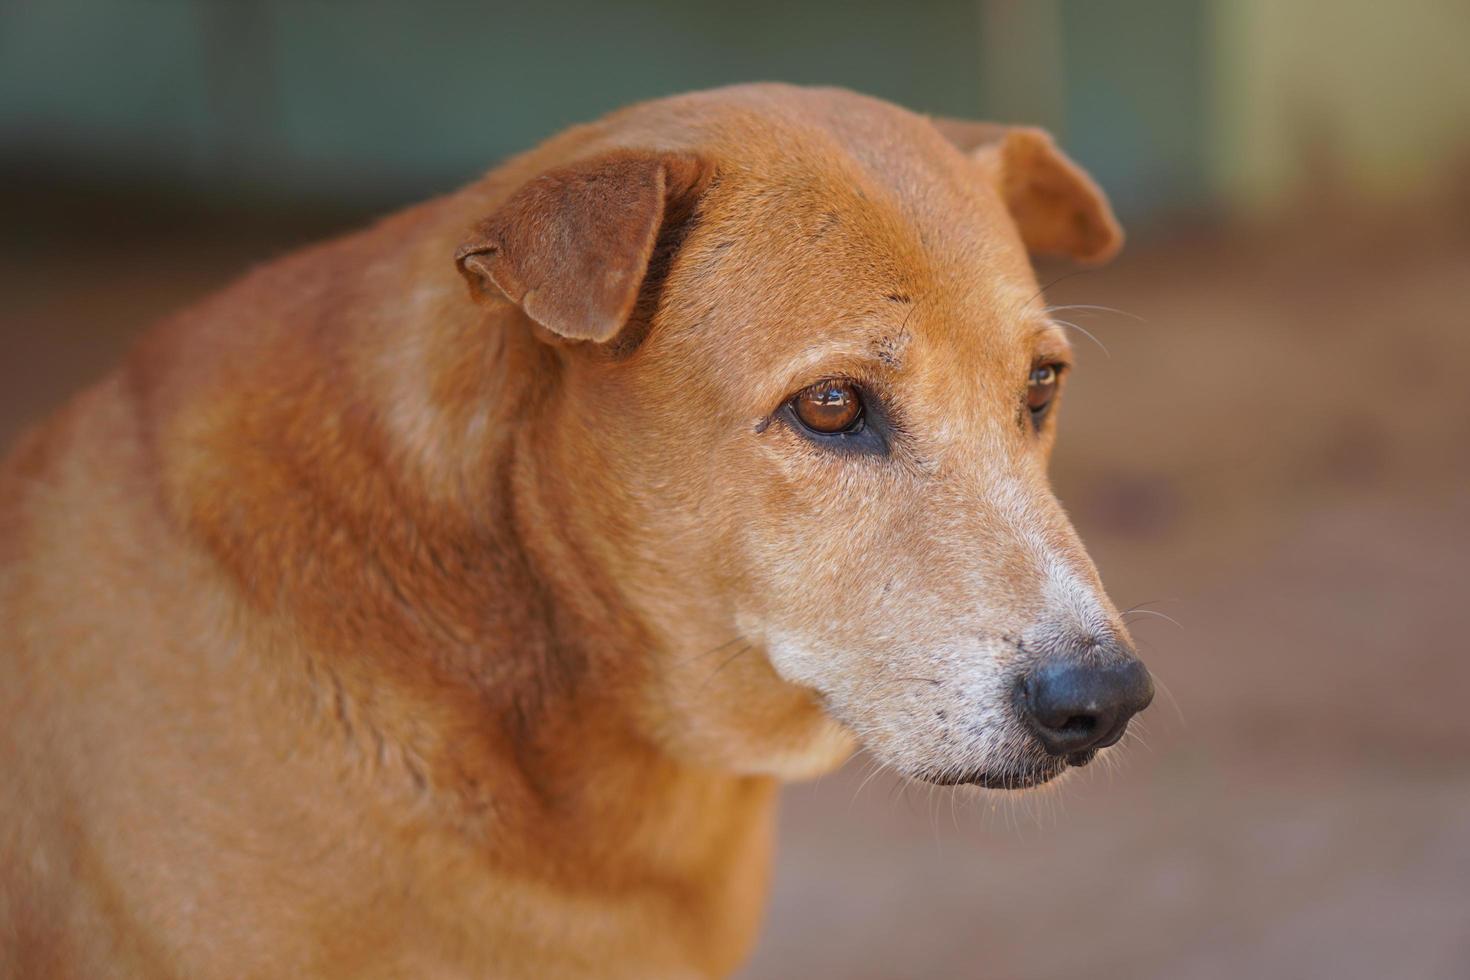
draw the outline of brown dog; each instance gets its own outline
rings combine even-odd
[[[932,121],[847,92],[752,85],[648,103],[565,133],[460,192],[266,267],[151,334],[122,368],[20,444],[0,474],[0,968],[4,976],[674,977],[722,974],[736,967],[752,941],[766,883],[774,785],[836,767],[857,744],[916,779],[1016,788],[1045,781],[1117,740],[1152,688],[1044,474],[1068,343],[1045,316],[1026,250],[1105,259],[1121,237],[1100,192],[1038,131]]]

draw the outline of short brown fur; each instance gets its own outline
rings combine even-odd
[[[732,440],[768,439],[789,466],[805,451],[757,423],[788,393],[779,363],[813,342],[794,331],[802,310],[856,309],[896,325],[873,348],[887,371],[938,343],[963,345],[952,369],[1005,379],[1032,357],[1022,308],[1035,284],[1020,244],[1097,260],[1117,248],[1117,228],[1092,184],[1035,134],[963,154],[923,119],[848,93],[759,85],[651,103],[565,133],[459,192],[265,267],[150,333],[120,369],[21,441],[0,472],[0,974],[62,976],[708,976],[731,972],[751,946],[766,886],[775,780],[830,769],[851,751],[857,716],[832,714],[857,687],[804,684],[741,627],[791,547],[820,564],[859,546],[895,547],[876,524],[814,535],[801,482],[775,478],[750,454],[710,464]],[[1096,580],[1036,465],[1011,467],[1037,497],[1037,540],[1051,541],[1090,590]],[[898,509],[883,520],[912,541],[946,495],[910,476],[885,489]],[[1032,563],[996,549],[1002,608],[1031,616]],[[983,428],[1025,461],[1051,444],[1018,441],[1009,379]],[[972,450],[933,440],[915,451],[912,474],[970,473]],[[1016,308],[952,290],[958,261],[979,281],[1006,280]],[[760,622],[796,623],[813,602],[801,596]],[[766,565],[743,560],[753,535],[768,543]],[[1001,533],[952,524],[974,541]]]

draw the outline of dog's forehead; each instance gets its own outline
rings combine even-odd
[[[720,357],[754,358],[765,371],[806,357],[815,363],[865,351],[881,359],[922,348],[963,361],[966,370],[1011,370],[1009,362],[1036,328],[1029,308],[1038,291],[1028,257],[1000,196],[973,160],[958,150],[924,118],[891,104],[847,91],[756,85],[694,94],[649,105],[618,123],[629,145],[653,142],[706,157],[718,174],[699,206],[695,226],[685,239],[665,301],[673,348],[702,347]]]
[[[923,161],[913,162],[908,170],[877,179],[849,157],[825,155],[814,161],[792,152],[774,172],[749,165],[728,166],[701,211],[696,230],[686,239],[678,293],[691,298],[703,309],[702,322],[717,320],[744,334],[763,349],[871,349],[892,360],[917,336],[930,345],[966,351],[1014,342],[1032,329],[1030,303],[1038,293],[1032,269],[1002,209],[989,209],[983,190],[970,194],[961,183],[972,175],[925,172]]]
[[[952,145],[926,118],[885,101],[842,89],[800,87],[781,84],[751,84],[699,92],[643,104],[609,120],[620,144],[692,152],[708,159],[720,173],[721,197],[733,198],[751,219],[788,230],[792,219],[819,213],[827,229],[834,219],[887,209],[900,217],[905,228],[933,248],[1019,247],[1019,239],[997,192],[983,177],[975,161]]]

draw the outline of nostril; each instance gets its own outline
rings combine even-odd
[[[1063,733],[1080,735],[1091,734],[1097,727],[1097,718],[1090,715],[1073,715],[1068,717],[1059,730]]]
[[[1043,741],[1055,746],[1055,751],[1063,753],[1076,751],[1094,746],[1113,726],[1113,716],[1109,713],[1088,713],[1070,713],[1062,717],[1059,723],[1053,719],[1036,718],[1033,725],[1043,736]]]

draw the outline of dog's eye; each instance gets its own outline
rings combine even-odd
[[[832,380],[818,383],[799,392],[792,400],[792,409],[798,421],[812,432],[828,435],[854,431],[861,425],[863,418],[863,402],[856,386],[848,381]]]
[[[1060,374],[1060,366],[1053,364],[1042,364],[1031,369],[1027,384],[1027,405],[1034,419],[1039,422],[1049,408],[1054,398],[1058,385]]]

